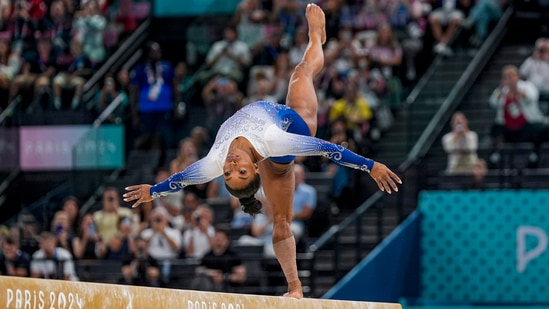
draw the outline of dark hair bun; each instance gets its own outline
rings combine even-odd
[[[248,197],[240,198],[239,199],[240,203],[244,212],[252,216],[253,218],[257,214],[261,213],[262,207],[262,203],[253,196]]]

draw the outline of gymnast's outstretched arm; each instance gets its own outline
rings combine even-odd
[[[271,127],[267,135],[267,138],[273,150],[273,156],[289,155],[302,156],[323,156],[340,165],[363,171],[368,172],[378,185],[379,189],[388,193],[399,190],[396,183],[402,184],[401,179],[393,172],[383,164],[359,155],[344,147],[315,137],[290,133]]]
[[[123,195],[125,202],[136,201],[132,206],[132,208],[138,207],[142,203],[151,201],[156,198],[167,195],[181,190],[186,186],[209,182],[222,174],[222,167],[213,159],[211,155],[205,157],[190,165],[184,170],[174,174],[164,181],[153,186],[145,184],[130,186],[126,188],[128,192]]]

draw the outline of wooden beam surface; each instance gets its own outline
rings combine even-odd
[[[8,309],[48,309],[52,308],[61,309],[81,309],[85,308],[94,309],[104,308],[115,309],[139,309],[143,308],[182,309],[250,309],[254,308],[263,309],[273,308],[296,309],[317,309],[321,308],[332,309],[349,309],[353,308],[368,309],[401,309],[401,304],[345,301],[305,298],[300,300],[279,296],[271,296],[207,292],[119,285],[81,282],[10,277],[0,276],[0,307]]]

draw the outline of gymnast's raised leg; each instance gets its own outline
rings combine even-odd
[[[274,219],[273,228],[273,241],[275,254],[280,264],[288,283],[288,292],[286,296],[297,298],[301,298],[303,294],[296,263],[296,243],[289,226],[293,216],[292,212],[295,181],[293,162],[286,164],[281,164],[268,160],[260,162],[261,177],[265,195],[272,206]],[[321,8],[314,4],[309,4],[306,9],[306,15],[309,26],[309,44],[301,61],[296,67],[291,77],[287,99],[287,106],[292,107],[306,122],[312,135],[315,135],[317,128],[317,108],[318,104],[313,82],[313,78],[321,69],[324,63],[324,57],[322,46],[326,40],[325,31],[325,17]]]

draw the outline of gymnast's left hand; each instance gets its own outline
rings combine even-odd
[[[123,195],[125,202],[130,202],[136,200],[136,202],[132,206],[132,208],[136,208],[142,203],[149,202],[153,200],[152,196],[150,195],[150,191],[151,185],[146,184],[137,185],[131,186],[125,188],[128,192]]]
[[[398,192],[398,188],[397,184],[403,184],[400,178],[385,165],[379,162],[375,162],[371,171],[370,170],[370,175],[376,182],[380,190],[391,194],[393,189],[396,192]]]

